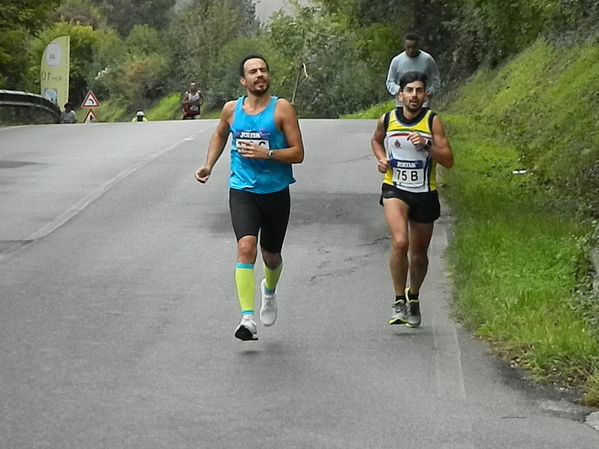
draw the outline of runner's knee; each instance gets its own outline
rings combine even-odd
[[[407,237],[402,236],[400,237],[392,237],[392,250],[397,253],[404,254],[408,253],[409,245],[409,241]]]
[[[238,253],[238,258],[245,263],[252,263],[256,260],[257,251],[255,238],[248,238],[244,237],[238,241],[237,245]]]
[[[426,252],[422,253],[423,252],[418,252],[414,253],[410,253],[410,261],[411,265],[428,266],[428,256]]]

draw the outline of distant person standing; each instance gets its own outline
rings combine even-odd
[[[399,101],[397,96],[400,90],[399,81],[405,73],[413,71],[424,73],[428,77],[427,93],[427,97],[423,107],[429,107],[431,98],[439,93],[441,84],[438,67],[432,56],[419,48],[419,36],[414,33],[407,33],[404,38],[404,51],[393,58],[390,65],[386,82],[387,89],[392,96],[396,97],[398,103]]]
[[[69,124],[78,122],[77,121],[77,117],[75,112],[73,109],[72,103],[68,102],[64,105],[64,111],[61,113],[60,122],[61,123]]]
[[[198,89],[196,84],[197,83],[193,82],[189,84],[188,90],[184,94],[182,102],[183,108],[183,120],[190,119],[195,119],[195,117],[200,115],[200,110],[202,105],[204,101],[204,97],[202,92]]]

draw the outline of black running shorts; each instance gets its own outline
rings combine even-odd
[[[432,223],[440,217],[440,204],[437,191],[418,193],[414,193],[399,189],[383,182],[382,187],[382,192],[379,201],[382,206],[384,198],[397,198],[406,203],[409,207],[409,212],[408,216],[410,220],[421,223]]]
[[[241,190],[229,189],[229,203],[232,223],[237,241],[247,235],[257,236],[260,231],[260,246],[269,252],[280,254],[288,225],[290,210],[290,198],[289,187],[281,191],[267,194],[257,194]]]

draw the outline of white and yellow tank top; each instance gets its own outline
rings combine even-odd
[[[408,139],[408,135],[413,132],[419,132],[424,138],[432,140],[432,121],[435,114],[426,108],[413,120],[406,122],[402,112],[402,108],[398,108],[386,114],[385,119],[386,132],[385,145],[387,157],[390,161],[390,165],[382,182],[404,190],[417,193],[433,191],[437,189],[436,178],[436,163],[425,149],[415,147]]]

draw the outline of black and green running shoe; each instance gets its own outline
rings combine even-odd
[[[408,311],[407,315],[406,326],[411,328],[415,328],[420,326],[421,322],[421,316],[419,304],[419,299],[414,299],[410,298],[409,291],[409,287],[407,287],[405,293],[407,300]]]
[[[407,320],[407,312],[408,314],[406,299],[400,299],[402,300],[395,301],[393,305],[393,312],[390,320],[389,321],[389,325],[405,324]]]

